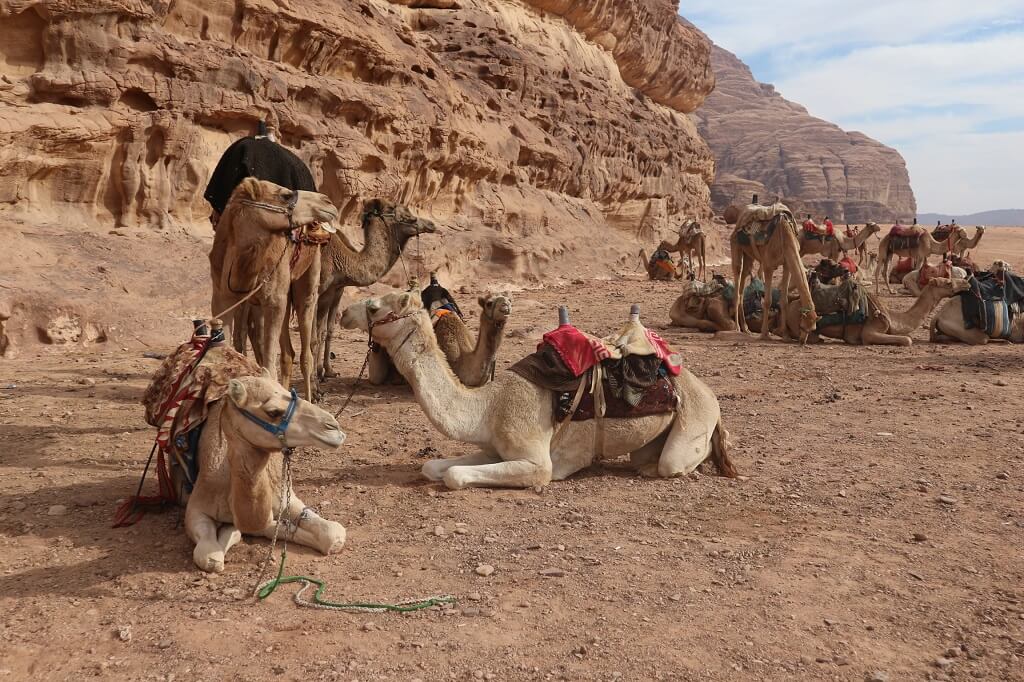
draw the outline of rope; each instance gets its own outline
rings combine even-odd
[[[282,449],[284,457],[282,463],[282,489],[280,510],[272,539],[271,545],[265,558],[261,564],[259,575],[252,594],[258,597],[260,590],[260,585],[272,560],[281,527],[283,523],[287,505],[290,501],[291,481],[291,468],[290,449]],[[298,527],[298,521],[301,521],[301,513],[300,517],[294,525],[293,536]],[[283,571],[283,559],[281,568]]]
[[[454,604],[458,601],[453,596],[447,595],[433,596],[422,598],[409,599],[390,604],[367,602],[342,603],[329,601],[323,598],[327,586],[325,581],[307,576],[284,576],[284,571],[287,553],[285,549],[281,554],[280,568],[276,577],[260,585],[255,594],[257,600],[262,601],[268,597],[281,585],[293,583],[302,583],[302,587],[292,598],[297,605],[304,607],[339,611],[373,613],[396,612],[401,613],[412,612],[446,604]],[[304,593],[315,584],[316,590],[311,599],[304,598]]]
[[[358,390],[362,377],[368,366],[369,359],[372,352],[372,346],[366,354],[361,368],[350,393],[340,409],[334,415],[335,419],[341,416],[341,415],[351,402]]]
[[[234,310],[243,304],[256,294],[273,276],[283,261],[284,255],[288,252],[287,243],[273,269],[264,276],[254,289],[253,289],[241,299],[231,306],[217,314],[213,315],[213,319],[222,319],[228,313]],[[228,281],[230,285],[230,274]]]

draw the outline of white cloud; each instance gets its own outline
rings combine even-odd
[[[757,78],[770,81],[775,73],[776,86],[784,96],[807,107],[811,113],[896,146],[906,157],[920,209],[961,213],[1016,206],[1022,202],[1017,180],[1024,144],[1024,0],[990,0],[968,3],[958,0],[865,0],[857,5],[830,0],[795,0],[772,5],[768,19],[763,4],[745,0],[723,3],[718,0],[685,1],[681,10],[717,42],[749,62]]]

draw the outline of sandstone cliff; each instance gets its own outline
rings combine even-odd
[[[208,237],[207,208],[200,195],[217,157],[234,137],[251,133],[261,117],[279,126],[281,140],[309,161],[323,190],[338,203],[351,234],[361,201],[374,196],[394,197],[431,216],[443,227],[442,239],[424,240],[423,268],[447,270],[454,279],[479,272],[512,279],[551,274],[602,274],[621,254],[670,232],[684,215],[708,215],[714,161],[688,116],[713,88],[708,42],[701,33],[681,23],[671,0],[393,0],[0,0],[0,222],[20,233],[46,225],[104,233],[115,226],[130,238],[148,230]],[[202,271],[194,281],[206,297]]]
[[[712,47],[712,63],[717,82],[715,91],[695,114],[700,131],[715,154],[717,173],[712,189],[712,203],[719,212],[731,203],[747,203],[755,192],[768,201],[778,195],[796,210],[831,216],[837,222],[891,221],[898,217],[905,220],[915,217],[916,205],[905,162],[898,152],[860,133],[847,132],[830,123],[810,116],[804,108],[783,98],[772,86],[756,82],[748,67],[734,55],[716,46]]]

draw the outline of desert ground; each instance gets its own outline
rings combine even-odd
[[[428,423],[406,387],[362,387],[340,420],[349,438],[336,453],[301,450],[295,456],[296,492],[323,515],[346,525],[349,541],[341,553],[327,557],[292,545],[286,572],[325,579],[330,599],[384,601],[446,593],[458,604],[407,615],[343,613],[298,608],[287,585],[260,604],[249,597],[270,543],[248,537],[228,554],[225,573],[207,576],[195,568],[178,511],[151,514],[129,529],[110,529],[116,503],[133,492],[154,435],[138,402],[158,361],[143,354],[169,351],[191,330],[182,314],[88,348],[24,347],[0,369],[0,680],[49,680],[791,680],[1024,680],[1024,364],[1020,347],[931,345],[923,328],[910,349],[725,342],[664,326],[679,285],[649,282],[632,272],[600,279],[563,281],[517,290],[501,367],[525,355],[556,321],[556,306],[566,303],[578,327],[604,335],[622,323],[632,302],[642,303],[644,322],[668,339],[720,398],[741,479],[728,480],[704,473],[673,480],[640,479],[621,461],[610,461],[538,491],[474,490],[451,492],[418,476],[426,457],[462,455],[468,447],[445,440]],[[335,412],[353,387],[366,344],[360,333],[339,330],[325,407]],[[1024,269],[1024,229],[990,229],[975,256],[981,263],[1000,257]],[[173,258],[202,285],[206,245],[199,239]],[[122,283],[125,297],[174,288],[141,271]],[[463,309],[471,309],[484,284],[460,288]],[[178,299],[164,296],[161,310],[174,308]],[[495,568],[486,578],[475,571],[482,563]]]

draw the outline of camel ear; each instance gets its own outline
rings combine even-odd
[[[479,296],[477,301],[479,306],[481,307],[485,307],[487,302],[487,299],[483,296]]]
[[[237,379],[230,379],[228,386],[228,394],[233,403],[237,406],[241,406],[245,404],[246,396],[246,390],[244,385]]]
[[[402,309],[409,307],[412,303],[413,297],[411,293],[406,292],[402,294],[399,298],[399,303]]]
[[[368,313],[373,313],[379,311],[381,307],[377,299],[369,299],[365,302],[365,306]]]
[[[271,374],[267,368],[263,367],[260,368],[261,371],[260,376],[265,379],[273,379],[272,375]]]

